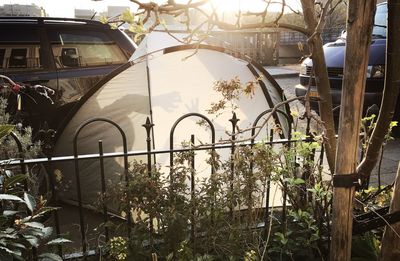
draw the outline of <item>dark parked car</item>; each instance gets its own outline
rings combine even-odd
[[[381,100],[384,83],[385,67],[386,35],[387,11],[387,3],[382,3],[377,5],[372,36],[367,73],[366,86],[364,100],[364,112],[373,105],[378,105],[374,108],[379,108]],[[324,51],[327,67],[331,90],[333,106],[336,107],[335,114],[338,115],[341,98],[342,81],[346,39],[346,33],[343,33],[337,41],[332,43],[328,43],[324,45]],[[305,95],[309,83],[310,75],[312,68],[312,59],[306,58],[301,65],[300,76],[300,83],[295,88],[295,92],[297,96],[301,96]],[[311,84],[310,97],[318,97],[318,93],[315,86],[314,78]],[[317,101],[311,104],[314,110],[318,111]],[[398,108],[395,117],[397,121],[400,114]],[[399,101],[396,106],[399,107]],[[371,112],[377,113],[376,110]]]
[[[14,81],[30,85],[42,85],[53,89],[49,93],[50,99],[27,88],[21,93],[23,118],[26,124],[38,129],[47,121],[51,127],[55,128],[76,101],[91,89],[102,77],[126,62],[135,50],[135,45],[120,29],[113,29],[108,25],[95,21],[78,19],[19,17],[0,17],[0,74],[8,76]],[[10,106],[15,105],[16,93],[11,93],[8,98]]]

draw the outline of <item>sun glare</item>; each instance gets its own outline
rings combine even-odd
[[[268,11],[273,12],[280,12],[282,5],[281,7],[280,1],[273,1],[268,5],[267,5],[266,1],[258,0],[210,0],[210,2],[216,9],[217,7],[218,12],[237,12],[239,9],[243,12],[249,11],[253,12],[262,11],[268,6],[268,10]],[[286,0],[286,4],[290,4],[293,9],[297,9],[299,6],[299,0]]]
[[[239,10],[246,11],[261,11],[266,6],[265,2],[258,0],[210,0],[211,4],[220,12],[234,12]]]

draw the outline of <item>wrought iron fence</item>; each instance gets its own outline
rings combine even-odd
[[[97,249],[89,248],[86,228],[88,224],[85,215],[85,208],[82,202],[82,189],[81,178],[80,161],[90,159],[99,161],[98,179],[101,184],[100,194],[104,196],[107,192],[104,163],[105,159],[123,157],[124,180],[128,185],[129,179],[128,170],[130,157],[137,156],[146,156],[146,163],[150,174],[155,161],[155,156],[164,154],[169,155],[169,162],[171,169],[174,165],[175,153],[206,150],[213,152],[224,149],[228,149],[231,156],[235,154],[237,148],[245,146],[253,146],[259,142],[255,139],[256,128],[265,115],[272,111],[268,109],[257,117],[252,126],[252,139],[245,141],[238,140],[237,126],[238,120],[234,114],[230,120],[232,132],[228,142],[220,143],[216,141],[215,129],[212,121],[204,115],[196,113],[189,113],[176,120],[170,131],[169,149],[155,150],[152,146],[152,129],[155,125],[148,119],[143,125],[147,134],[146,141],[147,149],[143,151],[128,151],[127,144],[127,138],[122,128],[110,119],[100,118],[95,118],[82,123],[76,131],[73,141],[73,155],[67,155],[59,157],[53,157],[53,146],[52,139],[55,131],[47,129],[41,131],[43,143],[43,152],[46,157],[31,159],[24,159],[22,152],[22,145],[15,134],[10,134],[17,144],[20,154],[20,158],[16,160],[7,160],[8,166],[17,166],[24,175],[35,165],[41,164],[46,168],[49,182],[49,187],[52,197],[51,203],[59,207],[58,191],[53,173],[53,164],[64,161],[73,162],[77,189],[80,238],[80,253],[66,254],[62,247],[58,246],[58,253],[66,259],[70,259],[98,254]],[[103,151],[103,140],[98,140],[98,154],[80,155],[78,149],[79,135],[83,129],[97,122],[105,122],[117,129],[122,139],[122,151],[110,153]],[[180,123],[191,117],[196,117],[205,121],[209,128],[211,138],[209,144],[197,147],[175,148],[174,143],[174,136],[175,130]],[[272,127],[269,131],[268,139],[263,142],[272,146],[284,146],[291,147],[293,143],[299,141],[279,137]],[[268,180],[264,207],[264,225],[263,229],[268,230],[269,214],[269,209],[271,181]],[[125,223],[126,231],[126,237],[131,238],[132,234],[131,228],[135,226],[132,214],[129,210],[124,217],[117,217],[121,222]],[[284,184],[282,191],[282,224],[287,219],[287,188]],[[55,211],[52,217],[56,235],[61,236],[66,232],[62,230],[59,213]],[[111,216],[107,205],[103,204],[99,211],[104,223],[109,222]],[[324,150],[323,145],[320,151],[314,151],[313,157],[317,157],[322,167],[324,163]],[[194,242],[196,221],[194,214],[191,221],[190,236]],[[195,197],[195,178],[191,172],[190,185],[191,197]],[[309,142],[314,138],[310,132],[310,122],[307,121],[306,133],[307,137],[304,141]],[[105,226],[102,232],[106,242],[111,238],[109,228]],[[231,176],[234,177],[235,162],[231,161]],[[290,121],[290,116],[279,110],[274,113],[280,113]],[[196,158],[194,152],[191,161],[193,170]],[[214,175],[215,169],[210,165],[210,175]],[[234,212],[234,206],[229,208],[229,216]],[[155,225],[151,222],[148,230],[153,230]],[[191,145],[195,140],[195,135],[191,134]],[[292,131],[290,127],[288,135],[290,138]],[[25,183],[25,190],[30,190]],[[232,184],[227,188],[233,190]],[[35,250],[33,260],[37,256]],[[150,237],[149,244],[153,244]]]

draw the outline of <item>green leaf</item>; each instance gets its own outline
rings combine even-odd
[[[43,237],[43,238],[47,238],[51,236],[53,232],[53,228],[51,227],[44,227],[43,229],[42,227]]]
[[[14,125],[0,125],[0,139],[1,139],[9,134],[14,129]]]
[[[0,200],[5,200],[14,201],[25,202],[19,197],[14,195],[8,194],[0,194]]]
[[[32,213],[33,211],[36,207],[36,202],[33,196],[30,195],[25,192],[24,195],[24,200],[28,208]]]
[[[17,250],[12,250],[8,248],[0,246],[0,249],[8,253],[9,254],[14,255],[21,256],[21,251]]]
[[[292,182],[296,185],[304,184],[306,182],[304,180],[300,178],[297,178]]]
[[[28,222],[24,223],[24,224],[30,227],[37,228],[41,229],[45,227],[44,226],[42,223],[36,222]]]
[[[27,178],[27,175],[25,174],[18,174],[6,179],[5,183],[4,181],[4,186],[7,188],[9,188],[13,186],[18,183],[22,182],[23,181]]]
[[[28,235],[24,235],[25,239],[29,242],[31,246],[36,247],[40,246],[39,245],[39,241],[38,238],[34,237],[36,236]]]
[[[52,253],[44,253],[40,255],[39,256],[40,260],[47,260],[51,259],[49,260],[59,261],[63,261],[61,257],[59,255]]]
[[[131,10],[127,9],[122,13],[122,20],[126,22],[127,23],[134,23],[134,17],[130,11]]]
[[[53,240],[52,240],[47,243],[47,245],[57,245],[67,243],[72,243],[72,241],[64,238],[57,238]]]
[[[17,248],[26,249],[26,246],[20,243],[12,242],[13,243],[8,243],[11,245]]]
[[[3,212],[3,216],[7,217],[12,216],[16,214],[22,212],[20,211],[6,210]]]

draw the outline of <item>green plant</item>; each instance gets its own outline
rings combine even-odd
[[[50,248],[55,245],[70,242],[69,240],[59,238],[49,241],[53,231],[52,227],[46,227],[42,222],[50,212],[56,209],[46,206],[46,200],[41,196],[36,198],[27,192],[27,183],[29,178],[29,174],[22,174],[14,173],[16,169],[7,165],[7,161],[4,159],[0,165],[0,260],[25,260],[32,259],[34,254],[34,250],[42,246],[46,245]],[[15,131],[23,146],[23,156],[28,157],[29,153],[35,153],[36,148],[29,147],[28,144],[30,140],[30,129],[25,129],[25,131],[18,130],[14,125],[6,124],[9,119],[8,115],[5,111],[6,107],[6,103],[4,99],[0,98],[0,138],[0,146],[2,154],[2,159],[12,157],[21,156],[19,151],[15,148],[15,142],[9,138],[10,131]],[[50,252],[44,252],[37,257],[41,260],[63,260],[60,256]]]
[[[105,198],[117,200],[121,203],[120,213],[133,213],[133,225],[130,242],[126,238],[120,239],[127,243],[127,260],[145,260],[153,255],[171,260],[274,260],[278,257],[285,258],[316,258],[325,256],[327,250],[330,203],[331,192],[329,182],[322,180],[321,170],[318,163],[313,160],[312,154],[319,146],[313,142],[306,142],[299,139],[290,146],[273,147],[265,142],[249,146],[237,147],[230,157],[225,159],[214,151],[210,151],[208,161],[214,173],[200,179],[196,170],[191,167],[191,162],[195,152],[191,150],[174,154],[174,164],[167,170],[158,166],[148,167],[146,163],[134,161],[130,164],[128,184],[122,182]],[[286,192],[289,211],[285,219],[279,206],[273,207],[266,213],[264,208],[265,204],[267,187],[270,182]],[[111,242],[108,246],[108,255],[112,255],[111,245],[116,250],[120,247]],[[195,181],[195,190],[191,192],[190,185],[193,177]],[[301,164],[296,163],[297,155],[301,155]],[[269,223],[264,223],[267,215]],[[186,144],[188,150],[192,145]],[[99,202],[101,206],[107,202]]]
[[[21,174],[14,174],[4,166],[0,166],[0,179],[1,177],[0,187],[1,191],[0,196],[1,201],[0,206],[0,260],[26,260],[31,257],[33,249],[45,244],[52,234],[53,230],[52,227],[46,227],[42,222],[48,213],[56,209],[46,206],[46,200],[41,197],[36,199],[24,190],[24,184],[28,176]],[[61,260],[61,257],[52,253],[42,253],[38,258],[46,258],[54,260]],[[60,239],[47,242],[48,246],[60,243]],[[67,240],[63,240],[62,243],[70,242]]]

